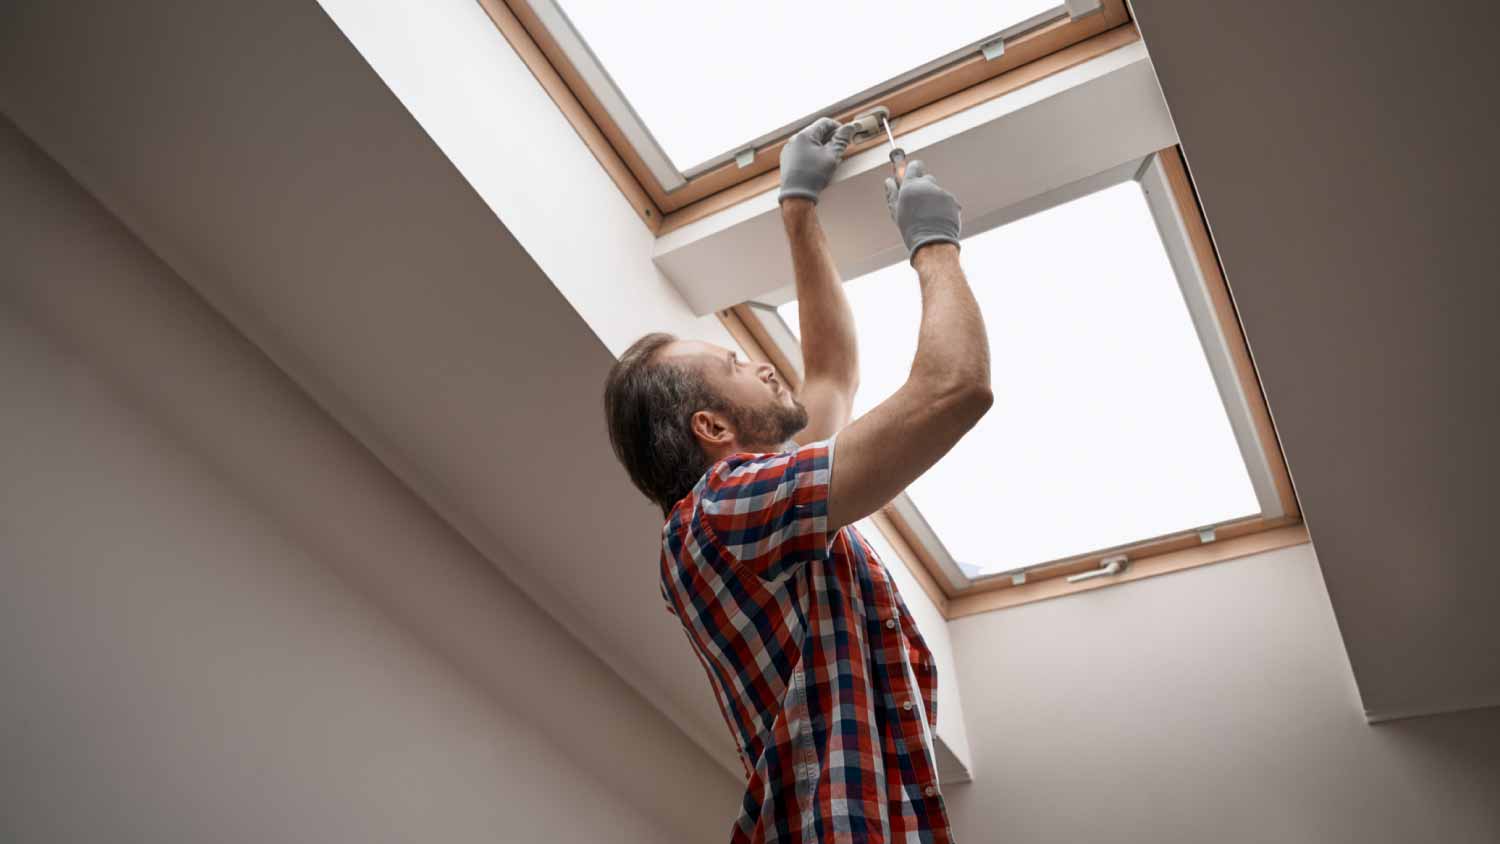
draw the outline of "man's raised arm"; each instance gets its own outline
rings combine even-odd
[[[853,133],[853,124],[841,126],[825,117],[792,138],[782,150],[780,207],[792,259],[798,303],[804,373],[799,398],[808,411],[809,423],[797,439],[804,443],[827,439],[848,424],[858,380],[858,359],[854,320],[815,208],[818,195],[827,184]]]
[[[847,525],[881,508],[948,452],[977,423],[993,402],[987,337],[980,310],[959,264],[960,209],[956,200],[925,173],[921,161],[910,161],[902,184],[887,179],[887,199],[921,283],[923,308],[916,353],[908,380],[891,397],[851,424],[840,434],[834,456],[828,502],[828,531]]]

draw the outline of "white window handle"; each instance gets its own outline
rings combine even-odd
[[[1074,583],[1098,577],[1116,575],[1125,569],[1128,559],[1125,555],[1104,558],[1100,564],[1100,568],[1067,577],[1068,583]]]

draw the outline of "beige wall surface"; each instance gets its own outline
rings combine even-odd
[[[739,793],[722,770],[500,575],[13,128],[0,121],[0,376],[5,406],[0,421],[0,840],[14,842],[131,841],[701,841],[722,839]]]
[[[1136,13],[1181,140],[1292,473],[1366,711],[1375,720],[1500,705],[1500,575],[1493,531],[1500,452],[1500,357],[1495,351],[1496,315],[1500,310],[1494,230],[1500,182],[1500,123],[1494,106],[1500,71],[1500,5],[1489,0],[1321,2],[1298,0],[1216,3],[1199,0],[1133,0]]]
[[[1500,708],[1373,725],[1367,725],[1311,545],[955,621],[951,629],[963,684],[976,783],[946,788],[956,829],[964,842],[1139,842],[1143,844],[1322,842],[1489,844],[1500,840]]]

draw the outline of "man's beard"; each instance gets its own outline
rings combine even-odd
[[[731,406],[727,413],[738,434],[740,444],[774,448],[778,448],[807,426],[809,420],[807,411],[801,403],[793,400],[793,405],[789,407],[778,402],[759,407]]]

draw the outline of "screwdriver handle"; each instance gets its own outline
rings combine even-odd
[[[890,154],[890,159],[898,186],[904,181],[907,164],[906,152],[901,148],[897,147],[892,150]]]

